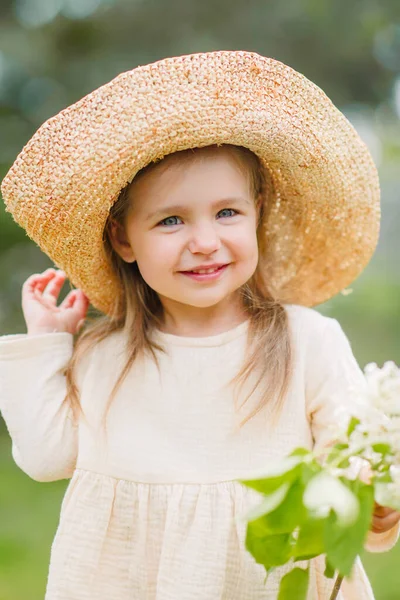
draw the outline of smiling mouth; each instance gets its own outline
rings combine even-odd
[[[223,274],[229,266],[229,263],[223,265],[211,267],[208,269],[199,269],[191,271],[182,271],[179,273],[193,280],[201,282],[210,282],[218,279],[223,276]]]
[[[202,274],[207,274],[215,272],[219,270],[225,266],[226,265],[220,265],[222,266],[206,269],[201,269],[185,271],[185,272],[189,273]]]
[[[181,273],[205,274],[208,274],[213,273],[222,269],[227,266],[229,265],[227,264],[219,264],[211,266],[208,268],[197,268],[197,269],[181,271]]]

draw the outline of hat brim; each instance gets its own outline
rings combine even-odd
[[[3,181],[1,188],[6,209],[59,268],[64,269],[73,285],[82,289],[97,309],[109,315],[113,312],[122,290],[106,257],[103,244],[103,231],[110,209],[124,186],[146,165],[175,151],[215,144],[232,144],[247,147],[257,155],[269,172],[274,192],[266,198],[269,216],[265,223],[266,277],[272,291],[283,302],[312,306],[324,302],[349,285],[369,262],[378,241],[380,214],[378,174],[369,151],[352,126],[321,89],[298,72],[278,61],[245,51],[219,51],[168,58],[125,72],[46,121],[21,151]]]

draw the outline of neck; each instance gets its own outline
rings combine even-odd
[[[215,335],[234,328],[244,322],[248,317],[242,304],[239,300],[220,303],[210,307],[197,307],[181,304],[169,300],[165,302],[161,297],[164,310],[162,327],[161,325],[161,331],[175,335],[187,337],[205,337]]]

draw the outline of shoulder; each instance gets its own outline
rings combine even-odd
[[[101,373],[101,378],[107,377],[110,374],[114,373],[116,365],[120,363],[125,352],[126,342],[122,333],[119,331],[110,334],[106,337],[100,340],[91,342],[84,350],[77,365],[77,376],[83,378],[93,373],[97,378],[99,373]]]
[[[124,354],[126,346],[126,338],[123,331],[119,330],[111,333],[104,338],[96,342],[92,350],[92,355],[98,362],[105,362],[105,364],[110,364],[114,359],[117,360]]]
[[[322,314],[315,309],[295,304],[283,304],[288,317],[289,323],[295,332],[304,335],[309,335],[323,333],[328,328],[336,328],[340,326],[337,320],[331,317],[326,316]]]
[[[338,320],[324,315],[313,309],[297,305],[285,305],[292,331],[292,337],[298,356],[303,355],[307,363],[313,371],[318,370],[322,373],[325,367],[333,368],[333,364],[338,366],[338,376],[348,370],[352,372],[359,371],[359,367],[354,355],[351,343]]]
[[[350,343],[345,332],[337,319],[322,314],[314,309],[298,305],[288,305],[284,305],[286,310],[294,344],[300,348],[301,352],[311,355],[322,353],[329,356],[334,352],[343,352],[347,353],[351,348]]]

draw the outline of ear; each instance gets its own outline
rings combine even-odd
[[[124,261],[128,263],[132,263],[136,260],[131,246],[127,237],[124,229],[122,225],[113,219],[111,219],[109,225],[108,229],[110,242],[114,250]]]

